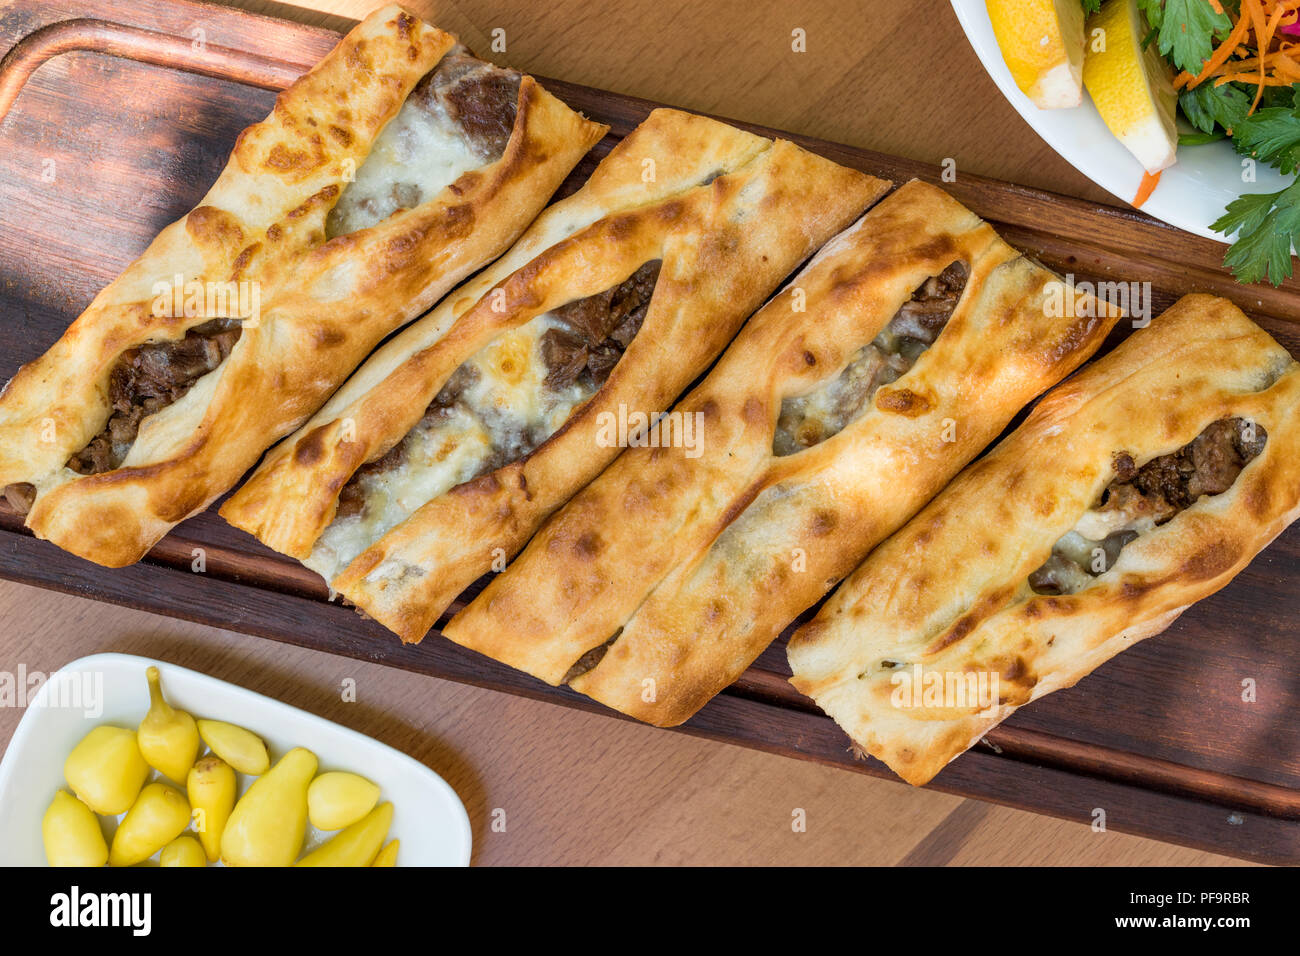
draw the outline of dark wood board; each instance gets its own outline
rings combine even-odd
[[[335,32],[178,0],[18,0],[0,15],[0,161],[0,379],[45,350],[97,292],[140,252],[161,226],[187,212],[220,172],[237,132],[269,111],[275,93],[334,46]],[[1300,863],[1300,681],[1297,612],[1300,607],[1300,531],[1287,532],[1228,588],[1193,608],[1164,635],[1136,646],[1072,688],[1023,709],[935,779],[933,788],[1091,823],[1100,808],[1111,828],[1267,862]],[[380,627],[329,601],[321,579],[225,524],[212,510],[182,524],[139,565],[115,571],[97,567],[30,537],[17,515],[0,507],[0,577],[589,710],[603,709],[568,689],[555,689],[432,635],[418,646],[404,647]],[[935,166],[797,136],[788,138],[835,160],[901,182],[916,176],[939,183],[994,224],[1008,240],[1058,270],[1082,279],[1151,282],[1157,311],[1188,291],[1209,291],[1232,298],[1294,352],[1300,352],[1300,285],[1239,287],[1221,270],[1222,245],[1179,232],[1130,209],[1100,205],[963,174],[946,184]],[[791,688],[781,639],[736,683],[681,729],[685,732],[890,778],[882,764],[854,759],[839,728]],[[561,190],[575,189],[599,158],[656,104],[546,79],[549,90],[613,129]],[[1257,701],[1242,701],[1242,680],[1256,681]],[[190,571],[196,547],[206,556],[204,573]],[[863,820],[864,839],[881,822]]]

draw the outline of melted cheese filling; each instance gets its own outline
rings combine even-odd
[[[365,503],[360,513],[336,519],[322,534],[305,564],[330,580],[363,551],[434,498],[487,470],[523,457],[557,431],[577,407],[596,390],[579,382],[558,391],[546,385],[547,367],[541,353],[541,336],[560,325],[552,313],[543,313],[521,327],[500,335],[465,362],[473,383],[462,392],[456,402],[435,416],[426,416],[405,436],[405,463],[377,474],[358,476]]]
[[[326,231],[329,238],[354,232],[377,224],[401,209],[412,209],[431,199],[465,173],[485,163],[464,132],[435,97],[423,102],[408,99],[375,140],[370,152],[328,217]]]
[[[836,434],[863,412],[879,388],[895,381],[909,370],[915,359],[888,349],[882,337],[859,350],[839,376],[808,394],[783,399],[773,444],[773,453],[778,456],[790,455],[819,443]]]
[[[924,281],[872,342],[858,350],[838,376],[822,383],[806,394],[783,398],[773,442],[773,454],[777,456],[791,455],[820,443],[838,433],[866,412],[878,390],[905,375],[937,338],[960,301],[969,273],[965,263],[959,259],[939,274]]]

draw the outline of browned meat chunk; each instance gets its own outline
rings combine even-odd
[[[1082,589],[1092,578],[1085,569],[1065,555],[1054,551],[1045,563],[1029,575],[1029,583],[1033,591],[1038,594],[1057,595],[1072,593]]]
[[[1191,442],[1172,453],[1154,458],[1139,468],[1128,451],[1115,454],[1113,462],[1117,478],[1104,490],[1098,512],[1115,518],[1115,524],[1132,525],[1149,520],[1156,525],[1163,524],[1204,496],[1213,496],[1227,491],[1247,464],[1260,454],[1268,437],[1264,429],[1237,417],[1212,422]],[[1068,534],[1054,549],[1052,556],[1028,578],[1033,591],[1043,594],[1072,593],[1086,587],[1091,578],[1100,573],[1072,555],[1062,554],[1061,543],[1070,538]],[[1106,553],[1105,569],[1112,566],[1121,549],[1140,534],[1125,528],[1110,535],[1101,543]]]
[[[579,380],[592,391],[603,385],[624,351],[638,332],[648,310],[661,266],[659,259],[643,265],[625,281],[603,292],[569,303],[554,310],[553,315],[562,323],[562,328],[548,330],[540,342],[548,371],[546,385],[553,390],[565,389]]]
[[[1157,523],[1162,523],[1189,506],[1202,496],[1220,494],[1231,486],[1240,472],[1262,449],[1267,436],[1260,426],[1252,426],[1238,418],[1218,420],[1206,427],[1192,442],[1175,452],[1152,459],[1139,469],[1128,482],[1117,479],[1103,495],[1103,510],[1121,510],[1126,514],[1155,514]]]
[[[619,628],[612,637],[602,644],[585,652],[569,669],[562,680],[562,684],[567,684],[595,668],[601,661],[613,644],[621,634],[623,628]]]
[[[145,344],[123,352],[110,374],[109,395],[112,410],[104,429],[68,461],[66,466],[86,476],[118,468],[129,452],[144,418],[169,406],[181,398],[199,378],[217,368],[227,358],[240,336],[242,328],[238,319],[215,319],[189,329],[180,340]]]
[[[360,513],[364,507],[364,498],[359,479],[367,475],[378,474],[397,467],[404,463],[407,457],[405,442],[399,442],[379,459],[360,468],[343,488],[340,494],[337,511],[337,517],[348,517]],[[426,418],[441,413],[441,409],[426,412]]]
[[[925,281],[913,294],[910,300],[901,307],[890,323],[891,330],[900,335],[915,339],[927,345],[933,344],[955,309],[965,287],[970,271],[964,262],[957,261],[948,266],[940,274]]]
[[[540,343],[543,360],[548,370],[546,382],[553,387],[566,387],[576,381],[581,373],[586,370],[590,354],[586,344],[580,335],[560,329],[550,329],[543,336]]]
[[[456,404],[464,392],[476,385],[480,377],[480,373],[475,366],[468,364],[462,364],[452,374],[433,400],[430,406],[430,410],[437,408],[448,408]]]
[[[485,161],[496,161],[504,153],[516,121],[518,95],[522,77],[518,72],[500,68],[474,57],[463,47],[458,47],[443,57],[435,68],[412,90],[411,99],[432,109],[438,101],[450,118],[462,128],[473,147]]]
[[[24,482],[8,484],[3,490],[5,498],[11,507],[21,514],[25,515],[30,511],[35,500],[36,490],[34,485]]]
[[[1029,584],[1036,593],[1054,595],[1073,593],[1087,587],[1091,580],[1113,566],[1124,546],[1139,537],[1137,532],[1127,530],[1114,533],[1099,542],[1076,536],[1076,540],[1071,542],[1076,548],[1068,554],[1058,545],[1045,563],[1029,576]],[[1103,553],[1103,559],[1100,567],[1094,567],[1095,552],[1098,548]],[[1083,546],[1083,552],[1079,552],[1079,546]]]

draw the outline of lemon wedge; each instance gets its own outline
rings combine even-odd
[[[1173,72],[1153,43],[1143,50],[1142,40],[1146,33],[1146,25],[1133,0],[1108,0],[1086,23],[1090,40],[1083,72],[1085,86],[1109,129],[1151,175],[1174,164],[1177,139],[1175,120],[1177,94],[1173,86]]]
[[[1084,14],[1080,0],[986,0],[986,6],[1001,53],[1018,87],[1038,107],[1048,109],[1067,108],[1079,105],[1082,99],[1082,72],[1084,61]]]

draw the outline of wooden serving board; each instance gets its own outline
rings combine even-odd
[[[100,289],[134,259],[161,227],[187,212],[217,177],[239,131],[271,110],[274,95],[334,46],[338,33],[181,0],[15,0],[0,17],[0,161],[0,380],[45,350]],[[1063,817],[1120,830],[1262,861],[1300,863],[1300,568],[1300,524],[1284,535],[1225,590],[1191,609],[1166,634],[1129,650],[1080,683],[1021,710],[933,781],[936,789]],[[135,567],[107,571],[32,538],[14,512],[0,506],[0,577],[589,710],[604,708],[566,689],[554,688],[432,635],[406,648],[382,627],[330,601],[319,577],[228,526],[212,510],[182,524]],[[914,176],[937,182],[997,227],[1007,240],[1061,272],[1085,279],[1151,282],[1157,311],[1188,291],[1207,291],[1230,297],[1295,353],[1300,353],[1300,287],[1240,287],[1221,269],[1222,245],[1176,231],[1139,213],[967,175],[945,184],[935,166],[791,135],[801,145],[843,163],[901,183]],[[783,639],[680,731],[887,777],[883,764],[854,758],[842,731],[788,685]],[[546,79],[545,87],[613,130],[561,189],[572,192],[604,154],[657,104]],[[889,822],[862,821],[862,838]],[[1246,680],[1255,682],[1255,702],[1242,701]]]

